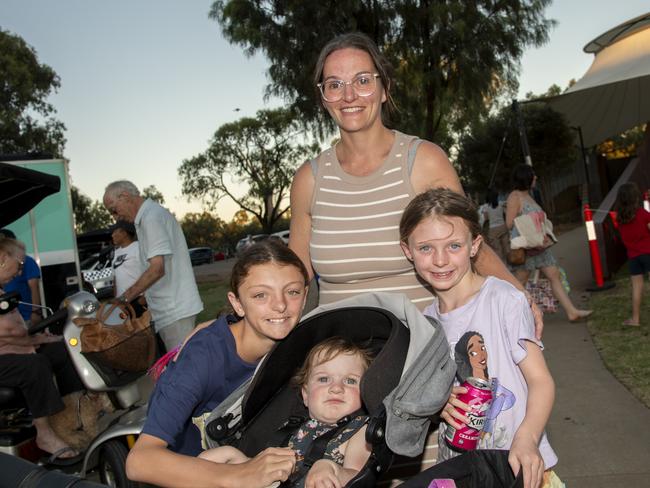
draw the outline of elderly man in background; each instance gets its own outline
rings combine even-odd
[[[197,314],[204,308],[196,284],[185,238],[180,226],[172,214],[156,202],[142,197],[137,187],[130,181],[120,180],[110,183],[106,188],[103,199],[104,205],[115,219],[134,223],[138,238],[141,259],[145,269],[138,279],[119,296],[119,300],[127,303],[144,294],[155,325],[156,332],[160,335],[168,351],[179,345],[194,327]]]

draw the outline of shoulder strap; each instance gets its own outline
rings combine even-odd
[[[421,138],[416,138],[411,141],[408,154],[407,165],[408,173],[410,177],[414,164],[416,153],[419,146],[423,141]]]
[[[315,180],[318,172],[318,158],[314,158],[309,161],[314,178]]]

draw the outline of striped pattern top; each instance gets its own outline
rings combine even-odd
[[[360,177],[350,175],[344,172],[339,163],[333,147],[320,154],[317,161],[315,188],[311,206],[312,225],[310,247],[310,253],[313,267],[320,277],[320,304],[330,303],[361,293],[375,291],[403,293],[421,310],[431,303],[433,296],[430,287],[417,276],[412,265],[405,257],[399,243],[399,222],[404,209],[416,194],[410,182],[410,168],[415,151],[408,151],[415,138],[395,131],[395,139],[389,154],[381,167],[368,176]]]

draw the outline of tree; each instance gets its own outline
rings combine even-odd
[[[297,142],[304,136],[288,109],[259,110],[255,118],[243,118],[238,121],[223,125],[216,132],[207,151],[182,162],[179,172],[182,182],[182,193],[188,196],[202,199],[212,209],[223,196],[229,197],[243,209],[256,217],[265,233],[270,233],[274,225],[288,209],[287,195],[296,166],[319,150],[318,145],[301,144]],[[233,185],[245,184],[248,191],[242,196],[236,195]],[[232,179],[232,183],[226,179],[226,174]]]
[[[324,0],[317,2],[279,2],[271,0],[218,0],[213,3],[209,16],[220,24],[224,36],[230,43],[241,45],[249,56],[262,51],[271,63],[268,73],[270,81],[265,94],[284,97],[304,123],[317,126],[321,134],[331,123],[321,107],[311,78],[319,49],[335,35],[356,30],[368,34],[380,47],[395,69],[396,84],[393,94],[400,111],[394,116],[393,125],[401,130],[446,144],[450,134],[461,129],[478,115],[486,113],[500,93],[516,90],[520,58],[526,46],[541,46],[548,38],[548,32],[555,22],[544,17],[544,10],[551,0],[524,0],[514,1],[478,0],[471,2],[460,0],[435,1],[391,0]]]
[[[164,205],[165,201],[163,194],[157,189],[155,185],[149,185],[142,190],[142,196],[145,198],[149,198],[157,202],[162,205]]]
[[[216,217],[208,212],[186,214],[181,223],[181,226],[189,247],[206,247],[221,248],[223,239],[223,229],[226,224],[218,216]]]
[[[461,138],[456,162],[463,185],[468,193],[479,192],[483,193],[491,182],[496,189],[505,192],[511,191],[510,174],[514,166],[524,162],[515,118],[511,107],[506,107],[496,114],[474,124],[469,132]],[[539,102],[533,102],[520,105],[533,165],[542,185],[574,163],[577,157],[574,131],[570,129],[564,117],[546,104]],[[503,143],[501,157],[497,157]]]
[[[106,228],[113,222],[111,215],[101,202],[93,200],[84,194],[76,187],[72,185],[71,190],[72,207],[75,219],[75,230],[77,234],[81,234],[90,231]]]
[[[0,154],[28,154],[41,153],[56,157],[62,156],[65,143],[64,124],[52,117],[55,112],[54,107],[46,99],[60,87],[60,80],[52,68],[38,62],[36,51],[20,37],[0,29]]]

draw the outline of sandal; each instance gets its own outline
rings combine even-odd
[[[639,327],[640,325],[641,324],[637,322],[633,322],[631,319],[627,319],[621,324],[625,326]]]
[[[573,319],[569,319],[569,322],[574,323],[585,321],[593,314],[593,310],[580,310],[579,316]]]

